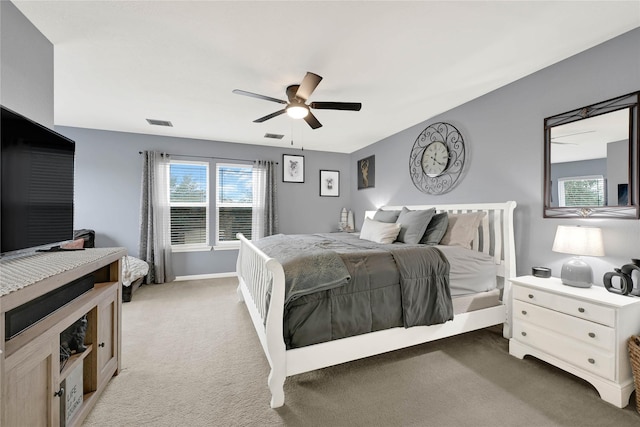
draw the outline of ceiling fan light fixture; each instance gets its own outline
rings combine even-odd
[[[292,118],[297,119],[301,119],[305,117],[309,114],[309,110],[307,106],[300,104],[291,104],[293,105],[289,105],[286,109],[287,114]]]

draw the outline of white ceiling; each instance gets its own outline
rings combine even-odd
[[[640,26],[640,1],[352,1],[55,1],[12,1],[54,45],[55,65],[55,125],[287,147],[294,146],[308,149],[350,153],[591,47]],[[253,120],[281,109],[281,104],[233,94],[235,88],[286,100],[285,87],[300,82],[308,70],[324,77],[309,101],[363,102],[361,112],[318,110],[313,111],[324,127],[313,131],[306,123],[283,115],[257,125]],[[146,118],[172,121],[174,128],[148,125]],[[265,139],[264,133],[285,134],[283,141]]]

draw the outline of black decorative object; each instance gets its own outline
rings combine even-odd
[[[83,353],[87,348],[84,343],[86,333],[88,324],[87,315],[84,315],[61,333],[60,336],[60,369],[62,369],[71,355],[75,353]]]
[[[454,188],[462,173],[465,160],[465,147],[462,135],[453,125],[442,122],[438,122],[427,127],[417,138],[410,153],[409,172],[414,185],[422,192],[435,195],[447,193]]]
[[[544,278],[548,278],[551,277],[551,269],[544,267],[532,267],[532,275],[536,277]]]
[[[618,184],[618,206],[625,206],[629,204],[628,191],[628,185],[629,184],[626,183],[622,184]]]
[[[608,272],[604,274],[603,281],[605,288],[610,292],[625,295],[631,295],[640,296],[640,289],[634,289],[634,284],[632,276],[633,270],[636,270],[640,272],[640,259],[632,259],[632,263],[624,265],[620,268],[614,268],[614,272]],[[619,284],[617,287],[613,282],[613,278],[618,276]]]

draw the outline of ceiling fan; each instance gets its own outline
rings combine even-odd
[[[359,111],[361,108],[361,103],[340,102],[314,102],[306,103],[309,98],[322,79],[319,75],[309,72],[307,72],[301,84],[297,85],[291,85],[286,88],[287,101],[237,89],[233,89],[233,93],[279,103],[287,106],[283,109],[254,120],[255,123],[260,123],[280,115],[286,113],[291,117],[297,119],[303,118],[312,129],[316,129],[323,126],[311,112],[310,109],[327,109],[336,110]]]

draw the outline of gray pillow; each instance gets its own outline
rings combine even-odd
[[[447,230],[448,224],[448,216],[447,212],[443,212],[434,215],[429,223],[422,239],[420,243],[430,245],[438,245],[443,237]]]
[[[435,213],[435,208],[424,210],[411,211],[404,206],[396,222],[401,224],[401,229],[396,241],[412,244],[418,244],[423,236],[431,219]]]
[[[471,244],[476,235],[479,226],[486,214],[486,212],[471,212],[473,213],[451,214],[449,216],[449,222],[447,230],[440,243],[443,245],[460,246],[471,249]]]
[[[386,210],[378,209],[374,215],[373,220],[380,222],[389,223],[396,223],[398,217],[401,211],[399,210]]]

